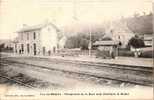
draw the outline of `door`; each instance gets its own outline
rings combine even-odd
[[[45,47],[43,47],[43,55],[45,55],[46,49],[45,51]]]
[[[30,51],[30,46],[31,45],[27,44],[27,51],[28,55]]]
[[[33,44],[34,50],[34,54],[35,56],[37,51],[36,48],[36,43]]]
[[[23,55],[24,51],[24,44],[21,44],[21,52]]]

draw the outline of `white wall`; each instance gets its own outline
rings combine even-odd
[[[121,41],[122,45],[122,47],[126,47],[126,45],[127,45],[129,41],[134,35],[133,33],[123,32],[117,32],[119,31],[113,33],[113,39],[116,41]],[[119,39],[119,37],[120,37],[120,38]]]
[[[20,49],[21,49],[21,44],[25,45],[24,46],[24,54],[30,55],[34,55],[34,48],[33,44],[35,43],[37,48],[36,49],[37,53],[36,51],[36,54],[40,54],[39,53],[41,47],[40,42],[40,30],[35,30],[26,32],[18,33],[18,38],[17,38],[19,42],[18,41],[17,47],[18,54]],[[27,44],[29,44],[30,48],[29,47],[30,52],[28,54],[27,49]],[[34,31],[36,34],[36,39],[33,38],[34,33],[33,35]],[[27,38],[27,37],[29,33],[29,38]]]
[[[57,48],[58,39],[57,38],[57,33],[55,29],[54,29],[52,25],[49,25],[45,27],[41,30],[41,46],[44,47],[45,47],[46,51],[50,50],[53,51],[53,48],[56,47]]]
[[[32,30],[28,32],[19,33],[18,34],[18,40],[19,42],[17,48],[19,49],[17,50],[19,54],[19,50],[21,49],[21,44],[25,45],[24,46],[24,54],[30,55],[34,55],[34,45],[33,45],[35,42],[36,46],[36,52],[37,50],[36,54],[39,55],[37,54],[42,54],[43,52],[43,48],[44,46],[47,53],[50,49],[51,53],[53,50],[53,48],[57,49],[58,40],[57,37],[57,33],[55,28],[53,28],[53,26],[49,24],[50,25],[48,25],[45,27],[39,30],[40,29],[34,30]],[[27,44],[31,45],[30,46],[30,51],[28,54],[27,49]],[[36,39],[34,39],[34,31],[36,34]],[[29,40],[27,37],[27,33],[29,34]]]

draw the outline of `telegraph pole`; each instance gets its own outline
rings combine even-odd
[[[88,48],[89,50],[89,56],[91,56],[92,43],[91,30],[91,24],[89,27],[89,39],[90,37],[89,42]]]

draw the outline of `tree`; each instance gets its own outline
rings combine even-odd
[[[1,44],[0,45],[0,52],[4,49],[4,45],[6,44],[3,43]]]
[[[89,34],[80,33],[74,36],[68,37],[68,39],[67,39],[65,47],[68,48],[81,48],[83,50],[88,50],[88,45],[90,41],[90,37]],[[101,37],[105,35],[101,33],[92,33],[91,39],[92,37],[92,43],[94,43],[94,42],[99,40],[100,36]]]
[[[139,48],[146,46],[145,45],[143,40],[137,36],[133,37],[129,40],[129,41],[128,45],[133,47],[135,49],[134,53],[135,57],[137,57],[141,54],[140,49],[136,49]]]
[[[70,49],[73,48],[77,48],[78,46],[78,42],[79,40],[74,36],[72,36],[68,38],[66,42],[65,47]]]
[[[140,48],[145,46],[144,41],[136,35],[130,39],[128,44],[134,48]]]

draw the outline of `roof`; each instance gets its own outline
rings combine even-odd
[[[128,28],[127,23],[124,19],[119,19],[121,20],[112,21],[111,26],[110,24],[109,32],[113,33],[120,33],[118,32],[123,33],[134,33]],[[111,32],[111,31],[112,31],[113,32]]]
[[[52,27],[56,29],[57,33],[58,31],[59,33],[60,29],[58,29],[58,27],[52,23],[44,23],[46,24],[42,24],[31,26],[26,26],[21,29],[18,31],[16,32],[18,33],[25,32],[29,31],[42,29],[44,27],[48,25],[52,25]]]
[[[107,46],[118,45],[118,42],[114,41],[97,41],[92,45],[97,46]]]

